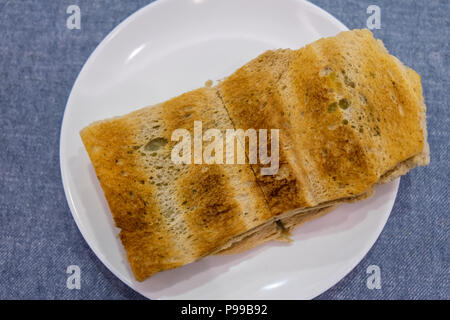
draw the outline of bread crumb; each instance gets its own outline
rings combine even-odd
[[[211,80],[207,80],[205,83],[205,87],[212,87],[213,83],[213,81]]]

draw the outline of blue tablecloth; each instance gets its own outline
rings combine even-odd
[[[99,42],[120,22],[150,1],[83,0],[39,1],[35,0],[15,1],[0,0],[0,299],[24,298],[29,299],[139,299],[144,298],[116,278],[91,251],[75,225],[66,202],[61,181],[59,165],[59,135],[63,112],[72,86],[82,66]],[[450,47],[450,0],[410,1],[314,0],[313,2],[331,13],[350,28],[365,28],[368,15],[366,11],[369,5],[376,4],[381,8],[381,29],[374,31],[375,36],[382,39],[389,50],[421,75],[428,109],[428,124],[432,158],[430,166],[417,169],[402,178],[398,195],[392,214],[378,241],[358,266],[334,287],[321,295],[318,299],[415,299],[450,298],[449,275],[449,153]],[[73,3],[79,5],[82,11],[82,31],[69,31],[66,26],[66,8]],[[69,290],[66,286],[66,268],[70,265],[79,265],[82,272],[82,290]],[[372,264],[381,268],[381,289],[370,290],[366,285],[367,269]]]

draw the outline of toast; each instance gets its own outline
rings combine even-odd
[[[283,140],[288,143],[281,146],[280,154],[282,159],[285,180],[281,183],[280,176],[259,176],[258,164],[252,166],[272,210],[277,214],[297,209],[306,203],[313,207],[310,212],[306,211],[289,217],[288,228],[282,216],[272,227],[271,237],[244,237],[238,247],[245,248],[252,247],[272,239],[285,239],[286,230],[292,231],[296,227],[310,220],[308,216],[317,217],[327,213],[332,209],[317,210],[313,208],[323,201],[334,206],[344,202],[354,202],[370,196],[374,186],[392,181],[417,166],[423,166],[429,164],[429,147],[427,142],[426,111],[419,76],[413,70],[406,67],[395,57],[389,54],[380,40],[375,40],[369,30],[356,30],[342,33],[333,38],[322,39],[297,51],[287,49],[265,52],[238,70],[219,85],[220,95],[236,127],[285,127]],[[329,157],[327,148],[320,150],[325,140],[315,145],[317,135],[313,123],[318,123],[323,135],[323,129],[357,131],[358,138],[333,141],[334,133],[324,137],[338,149],[349,143],[356,144],[356,150],[363,148],[365,157],[380,156],[372,161],[379,167],[371,166],[371,172],[360,170],[364,163],[351,158],[347,159],[340,154]],[[337,176],[330,176],[334,183],[334,191],[337,199],[327,196],[316,199],[308,198],[308,195],[322,196],[325,190],[330,193],[330,180],[317,177],[318,167],[329,176],[332,171],[325,164],[333,162],[347,160],[346,170],[340,172],[340,178],[354,177],[353,166],[360,175],[355,180],[361,179],[366,184],[349,191],[349,181],[339,181]],[[389,97],[392,108],[383,109],[383,100]],[[397,158],[386,160],[385,152],[396,153]],[[403,128],[397,128],[399,116],[403,121]],[[303,119],[309,116],[300,127],[298,119]],[[373,82],[377,74],[385,77]],[[335,118],[326,118],[327,113],[334,114]],[[324,124],[316,121],[324,116]],[[387,82],[391,87],[381,89]],[[293,142],[301,146],[294,152],[296,146]],[[304,169],[299,164],[309,164]],[[389,80],[382,68],[386,68]],[[309,82],[317,77],[318,82]],[[384,124],[379,125],[382,116]],[[307,150],[309,155],[301,156]],[[405,110],[409,114],[405,120]],[[383,131],[385,138],[380,140]],[[345,154],[352,154],[346,149]],[[368,61],[361,57],[369,57]],[[306,143],[298,143],[303,139]],[[309,186],[312,191],[305,190]],[[339,75],[333,69],[339,70]]]
[[[132,270],[137,280],[141,281],[158,272],[187,264],[209,255],[241,252],[272,239],[289,241],[289,234],[299,225],[328,213],[340,203],[358,201],[371,195],[375,186],[399,177],[418,165],[425,165],[429,162],[424,103],[419,76],[388,53],[380,41],[374,39],[369,30],[355,30],[342,33],[335,37],[319,40],[301,49],[268,51],[251,61],[214,87],[202,88],[188,92],[165,102],[133,112],[127,115],[93,123],[82,130],[80,134],[103,190],[115,222],[121,230],[120,235]],[[194,121],[201,121],[204,129],[214,128],[222,132],[228,129],[279,129],[279,171],[272,175],[261,175],[262,164],[177,164],[171,161],[171,152],[177,143],[171,139],[176,128],[195,136]],[[249,157],[245,140],[235,146],[243,152]]]
[[[233,127],[214,89],[202,88],[184,94],[159,105],[142,109],[128,115],[94,123],[81,131],[81,136],[105,195],[117,227],[121,229],[120,237],[127,253],[129,262],[137,280],[142,280],[159,271],[184,265],[210,253],[234,237],[258,226],[271,216],[263,196],[255,182],[254,176],[249,165],[174,165],[170,158],[170,152],[175,142],[171,141],[171,134],[174,129],[183,128],[193,132],[193,121],[202,120],[205,128],[228,128]]]
[[[428,164],[429,154],[426,138],[425,106],[421,91],[420,78],[414,71],[403,66],[398,59],[390,55],[379,40],[375,40],[369,30],[355,30],[341,33],[335,37],[319,40],[299,50],[285,50],[267,51],[242,67],[219,85],[220,95],[226,109],[235,126],[241,128],[280,128],[280,168],[277,174],[269,176],[260,176],[259,163],[252,166],[272,211],[278,214],[301,207],[312,207],[342,198],[351,198],[367,192],[386,175],[392,178],[405,173],[414,166]]]

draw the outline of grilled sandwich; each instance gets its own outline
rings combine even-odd
[[[299,50],[282,49],[265,52],[239,69],[216,86],[197,89],[156,105],[144,108],[124,116],[96,122],[83,129],[80,134],[107,200],[116,225],[121,229],[120,236],[132,270],[137,280],[141,281],[158,272],[188,264],[208,255],[240,252],[272,239],[288,241],[290,232],[302,223],[326,214],[341,203],[358,201],[371,195],[376,185],[388,182],[429,161],[425,108],[419,76],[387,51],[380,40],[376,40],[368,29],[341,32],[337,37],[321,39]],[[279,129],[279,169],[273,175],[263,175],[261,169],[266,166],[260,163],[222,164],[177,164],[171,161],[171,153],[177,142],[172,140],[172,133],[178,129],[195,136],[194,122],[201,122],[204,130],[215,129],[224,133],[229,129]],[[249,161],[249,149],[245,138],[236,142],[236,153],[243,152]]]

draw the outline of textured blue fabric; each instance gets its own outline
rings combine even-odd
[[[144,298],[129,288],[108,271],[88,247],[73,221],[64,196],[59,169],[59,134],[64,108],[72,86],[84,62],[102,39],[120,22],[150,1],[87,0],[36,1],[32,0],[16,1],[0,0],[0,299],[26,298],[71,299],[139,299]],[[428,122],[432,159],[429,167],[416,169],[401,180],[400,190],[391,216],[379,239],[369,253],[355,269],[335,286],[318,299],[450,299],[449,274],[449,153],[450,47],[450,0],[405,1],[314,0],[315,3],[335,16],[350,28],[365,28],[367,16],[366,9],[371,4],[378,5],[382,11],[381,29],[374,31],[375,36],[382,39],[390,51],[421,74],[428,110]],[[66,285],[66,267],[73,264],[80,265],[82,272],[82,290],[67,290]],[[66,25],[66,8],[72,4],[78,4],[82,11],[82,30],[67,30]],[[366,285],[366,268],[373,263],[381,268],[382,285],[380,290],[369,290]]]

